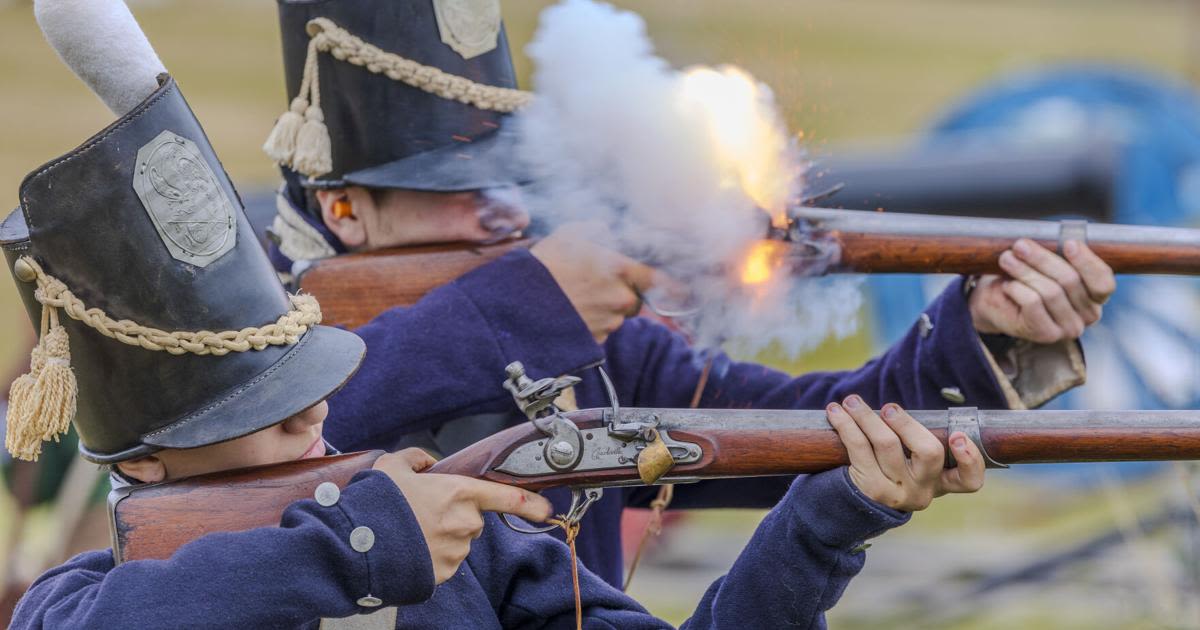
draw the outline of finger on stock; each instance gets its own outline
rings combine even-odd
[[[1062,331],[1074,337],[1081,334],[1085,325],[1080,315],[1076,311],[1065,290],[1058,282],[1018,257],[1017,253],[1005,252],[1000,258],[1003,269],[1016,279],[1036,292],[1047,311]],[[1013,247],[1033,252],[1032,248],[1025,248],[1025,244],[1037,246],[1022,239]]]
[[[535,493],[502,484],[482,480],[463,478],[467,484],[469,496],[473,497],[480,511],[505,513],[518,516],[530,522],[542,522],[551,516],[552,506],[547,499]]]
[[[1019,307],[1019,316],[1026,321],[1019,325],[1022,336],[1027,336],[1034,342],[1048,343],[1057,340],[1064,334],[1061,328],[1047,310],[1039,294],[1031,288],[1018,280],[1007,280],[1002,284],[1001,288],[1005,295]]]
[[[901,479],[910,474],[906,457],[900,437],[858,395],[852,395],[843,400],[843,406],[870,442],[881,470],[892,480]]]
[[[848,454],[851,465],[866,474],[872,474],[883,475],[871,444],[859,426],[844,408],[837,403],[830,403],[826,408],[828,420],[838,434]]]
[[[1064,253],[1068,261],[1077,269],[1090,296],[1096,303],[1101,305],[1105,304],[1116,289],[1116,283],[1111,267],[1097,255],[1084,243],[1072,240],[1064,243]]]
[[[1074,309],[1081,314],[1090,314],[1096,306],[1079,271],[1068,261],[1035,242],[1022,238],[1014,246],[1014,250],[1020,259],[1057,283],[1065,292]]]
[[[901,441],[910,454],[911,467],[915,476],[919,479],[933,479],[942,472],[945,459],[944,448],[941,443],[929,430],[914,419],[899,406],[893,403],[887,403],[880,411],[885,423],[898,435]]]
[[[983,485],[985,468],[982,456],[974,442],[961,432],[955,432],[949,436],[948,442],[956,462],[956,466],[942,471],[938,495],[949,493],[968,493],[976,491]]]
[[[427,469],[436,463],[436,459],[425,451],[419,448],[411,447],[398,452],[397,455],[405,460],[406,463],[411,467],[414,472],[420,472]]]

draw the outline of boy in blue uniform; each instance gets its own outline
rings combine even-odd
[[[573,390],[578,407],[607,406],[606,392],[592,367],[604,363],[622,405],[684,407],[696,399],[700,407],[817,408],[855,393],[875,407],[889,401],[911,408],[938,408],[950,404],[992,408],[1031,408],[1084,381],[1085,367],[1077,339],[1116,287],[1111,269],[1082,243],[1066,243],[1064,258],[1022,239],[1000,259],[1007,274],[953,282],[899,343],[855,372],[805,374],[798,378],[716,354],[704,379],[705,356],[658,322],[629,316],[654,275],[650,268],[559,229],[528,250],[511,253],[434,291],[410,308],[392,308],[357,330],[370,348],[362,369],[334,399],[326,435],[343,450],[417,445],[446,454],[522,420],[495,377],[509,361],[521,360],[533,378],[578,373],[585,380]],[[307,261],[350,251],[448,241],[483,241],[526,225],[529,217],[520,206],[502,203],[521,176],[513,172],[510,139],[503,130],[507,112],[519,98],[498,6],[486,1],[450,12],[436,0],[402,3],[370,0],[278,1],[291,113],[323,122],[331,140],[326,156],[299,142],[281,153],[278,137],[288,121],[283,118],[267,147],[288,165],[279,198],[273,254],[278,270],[288,272]],[[646,506],[655,495],[650,489],[609,491],[586,515],[578,543],[583,563],[613,585],[621,584],[620,513],[626,505]],[[768,507],[787,489],[786,479],[767,482],[721,481],[676,488],[674,507]],[[385,69],[415,64],[425,72],[467,82],[482,98],[453,98],[424,82]],[[379,48],[386,60],[348,54],[338,46],[352,37]],[[550,493],[560,510],[567,497]],[[481,44],[464,52],[464,39]]]
[[[42,444],[74,420],[85,459],[111,466],[115,484],[160,482],[202,473],[324,455],[325,398],[348,378],[362,359],[363,343],[351,333],[319,326],[319,307],[313,299],[283,293],[242,212],[236,194],[174,81],[162,74],[156,91],[81,147],[30,174],[20,186],[21,207],[0,225],[0,241],[32,320],[43,326],[30,374],[17,381],[5,442],[16,457],[36,458]],[[337,492],[291,504],[277,527],[205,536],[182,547],[167,560],[135,560],[116,566],[111,551],[86,552],[41,576],[18,604],[12,628],[443,628],[570,627],[575,617],[567,548],[551,537],[516,534],[485,512],[503,511],[537,522],[551,514],[547,500],[519,489],[462,477],[418,473],[433,461],[415,448],[384,457]],[[976,447],[960,432],[950,437],[957,468],[943,470],[944,450],[934,436],[893,405],[879,416],[854,396],[828,411],[850,454],[852,466],[796,480],[727,575],[712,585],[687,627],[824,627],[823,615],[864,562],[860,542],[898,525],[941,493],[976,490],[983,482],[983,461]],[[587,628],[660,628],[668,626],[586,569],[580,583],[583,623]]]

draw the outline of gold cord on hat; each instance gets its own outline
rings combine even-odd
[[[316,177],[332,171],[331,142],[320,105],[319,75],[317,53],[325,52],[340,60],[449,100],[454,100],[483,110],[510,113],[529,103],[533,96],[530,92],[479,83],[383,50],[366,42],[337,25],[327,18],[319,17],[308,22],[307,29],[310,39],[299,93],[293,100],[288,111],[281,115],[262,148],[274,161],[310,177]]]
[[[62,281],[47,273],[32,257],[24,256],[18,260],[37,284],[34,297],[42,305],[41,336],[31,355],[31,372],[18,378],[11,386],[6,421],[5,448],[17,459],[37,461],[43,441],[54,440],[66,432],[76,412],[77,384],[71,364],[69,339],[59,320],[59,311],[108,337],[125,344],[176,355],[188,354],[221,356],[231,352],[258,351],[272,346],[293,345],[312,327],[321,322],[321,311],[316,298],[307,294],[289,295],[292,308],[272,324],[227,331],[164,331],[129,320],[114,320],[99,308],[88,308]]]

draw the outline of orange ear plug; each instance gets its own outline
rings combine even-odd
[[[353,217],[352,205],[348,199],[344,198],[334,201],[332,211],[334,218],[339,219],[343,219]]]

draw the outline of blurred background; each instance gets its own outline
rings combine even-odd
[[[792,128],[818,163],[810,175],[813,189],[844,180],[848,188],[828,203],[856,208],[904,209],[991,199],[972,211],[1035,217],[1066,214],[1126,222],[1195,225],[1200,214],[1200,103],[1190,87],[1200,76],[1200,2],[1089,0],[1025,1],[656,0],[652,3],[617,2],[644,15],[660,53],[676,65],[732,63],[772,86]],[[1193,467],[1182,465],[1038,467],[993,473],[981,494],[944,500],[875,543],[865,569],[830,617],[833,628],[1200,628],[1200,481]],[[259,147],[285,103],[274,3],[267,0],[159,0],[130,2],[150,40],[184,89],[227,169],[248,201],[270,192],[278,175]],[[1123,279],[1118,301],[1106,312],[1106,325],[1086,339],[1092,384],[1061,404],[1097,407],[1196,407],[1200,392],[1200,300],[1193,282],[1171,279]],[[0,0],[0,196],[13,208],[22,176],[73,147],[112,121],[108,110],[61,64],[39,35],[28,0]],[[8,580],[18,582],[73,548],[107,545],[102,506],[92,501],[94,469],[63,465],[52,476],[5,470],[14,496],[0,496],[0,541],[14,541],[15,554],[0,549]],[[662,536],[651,541],[631,592],[658,615],[683,621],[707,584],[729,566],[761,515],[731,511],[689,514],[671,521]],[[941,278],[871,280],[860,333],[799,358],[759,357],[793,372],[855,367],[909,326]],[[6,273],[0,276],[0,375],[27,352],[31,332]],[[520,76],[530,75],[522,51],[545,1],[504,0],[503,9]],[[60,475],[73,475],[74,497],[57,492]],[[644,518],[627,522],[626,536],[636,545]],[[978,165],[974,174],[957,171],[964,163]]]

